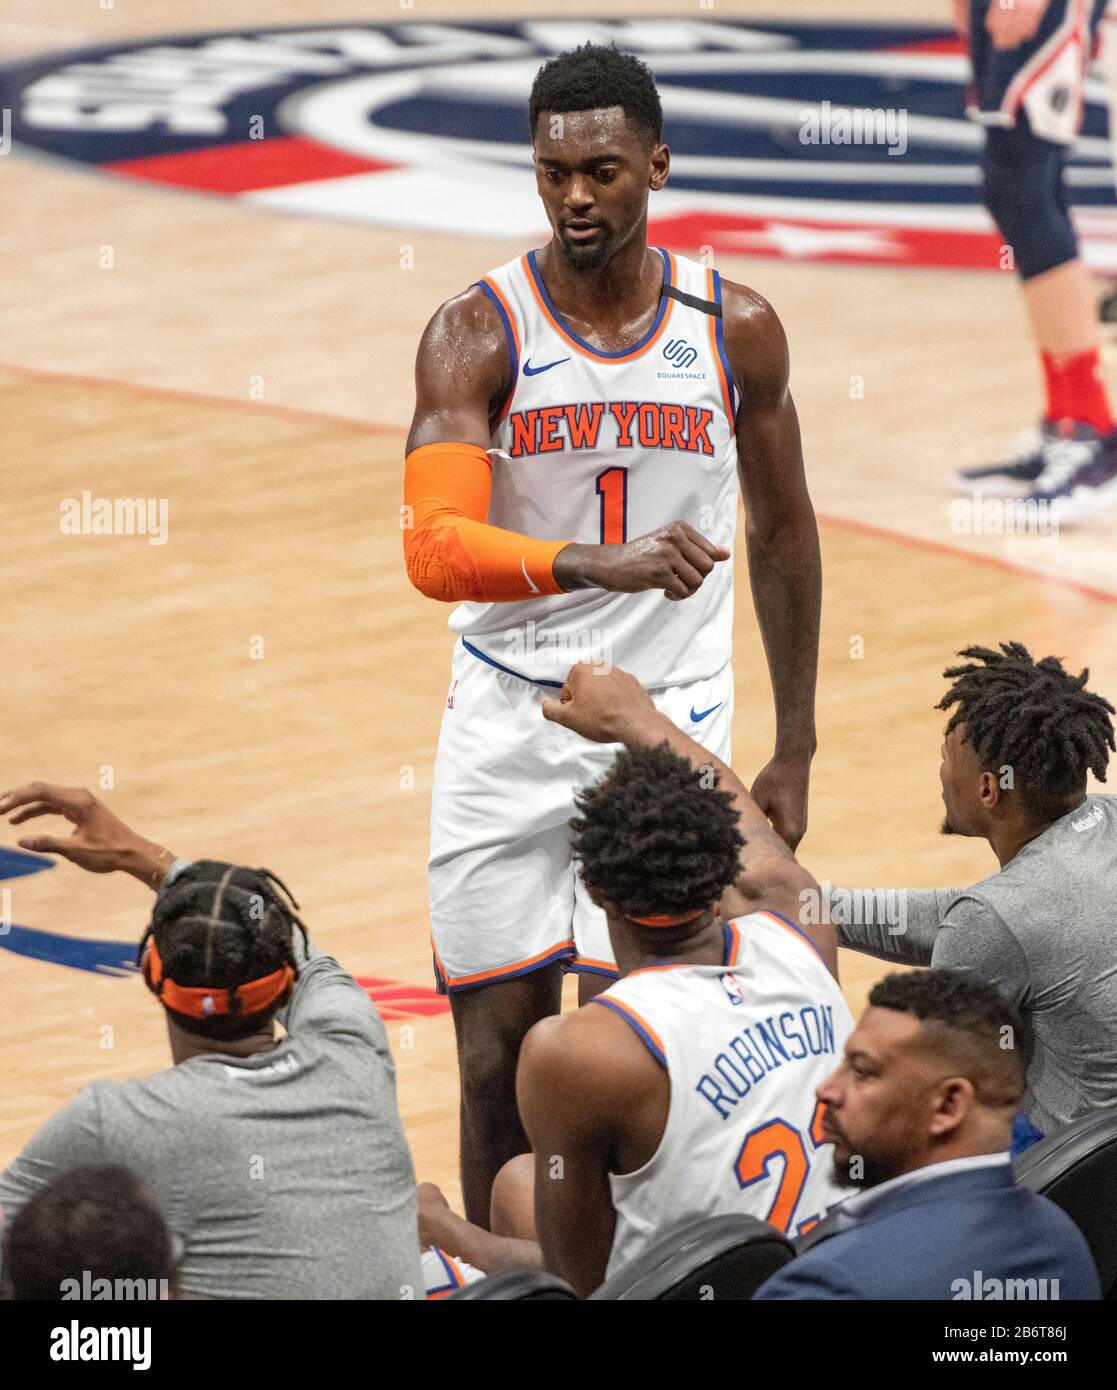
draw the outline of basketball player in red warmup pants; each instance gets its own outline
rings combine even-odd
[[[1065,153],[1080,128],[1085,73],[1107,0],[955,0],[956,23],[969,42],[973,74],[969,113],[986,127],[984,162],[985,202],[1014,256],[1045,381],[1046,405],[1040,428],[1021,437],[1014,455],[991,466],[964,470],[955,476],[960,485],[986,492],[1020,491],[1029,499],[1055,508],[1064,521],[1078,520],[1117,504],[1117,437],[1100,359],[1098,321],[1091,278],[1081,259],[1064,186]]]
[[[817,531],[806,486],[784,329],[766,301],[701,264],[647,243],[648,196],[667,182],[670,161],[654,79],[643,63],[613,47],[585,46],[548,62],[534,81],[529,114],[538,190],[554,235],[548,245],[506,263],[439,309],[424,333],[417,359],[417,403],[407,446],[404,549],[409,578],[425,595],[458,603],[449,623],[458,636],[435,768],[428,877],[436,974],[451,998],[461,1077],[461,1166],[466,1215],[487,1228],[492,1180],[506,1161],[529,1148],[516,1107],[515,1076],[520,1044],[533,1023],[560,1010],[563,969],[578,970],[584,1000],[618,975],[604,917],[577,877],[568,835],[575,788],[597,780],[613,753],[543,719],[542,706],[579,659],[630,670],[670,720],[727,762],[732,715],[732,554],[739,497],[744,494],[750,581],[775,699],[775,750],[751,789],[757,804],[792,849],[805,832],[813,730],[821,578]]]

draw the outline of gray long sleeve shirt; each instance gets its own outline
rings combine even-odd
[[[1031,1020],[1037,1042],[1023,1107],[1034,1125],[1045,1134],[1091,1111],[1117,1105],[1117,926],[1112,905],[1117,898],[1117,796],[1089,795],[1084,806],[1057,821],[1022,848],[1004,869],[965,889],[831,890],[830,911],[841,945],[901,964],[970,969],[1012,999]]]
[[[150,1076],[86,1086],[44,1125],[0,1178],[0,1203],[9,1222],[32,1195],[64,1170],[75,1165],[113,1163],[129,1167],[141,1176],[187,1248],[178,1278],[183,1294],[218,1299],[422,1299],[415,1174],[396,1104],[394,1065],[383,1024],[364,989],[331,957],[313,952],[303,960],[291,1000],[280,1016],[288,1033],[274,1050],[242,1058],[214,1051]]]

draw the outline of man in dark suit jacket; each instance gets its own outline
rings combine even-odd
[[[990,986],[956,970],[929,970],[889,976],[871,991],[868,1008],[847,1043],[843,1063],[816,1093],[825,1107],[821,1130],[832,1144],[838,1179],[863,1188],[825,1218],[838,1231],[795,1258],[757,1291],[756,1299],[964,1300],[969,1299],[1099,1299],[1098,1276],[1084,1238],[1067,1215],[1046,1198],[1014,1185],[1009,1150],[1013,1115],[1023,1093],[1032,1044],[1028,1027],[1014,1007]]]

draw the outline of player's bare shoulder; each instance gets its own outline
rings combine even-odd
[[[590,1002],[580,1008],[541,1020],[528,1032],[521,1054],[519,1084],[544,1085],[552,1096],[582,1095],[595,1109],[621,1100],[659,1071],[647,1050],[632,1031],[611,1009]]]
[[[774,308],[761,294],[745,285],[722,280],[723,335],[727,355],[739,386],[767,384],[777,380],[786,381],[789,369],[787,339],[780,319]]]
[[[428,441],[428,433],[439,439],[444,414],[463,408],[482,413],[486,421],[496,413],[511,388],[515,367],[510,357],[505,331],[497,307],[479,285],[473,285],[440,305],[423,330],[416,356],[416,413],[408,443],[408,450]]]

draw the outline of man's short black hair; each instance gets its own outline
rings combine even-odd
[[[1026,1017],[992,985],[962,970],[934,968],[889,974],[871,989],[869,1006],[909,1014],[930,1025],[959,1067],[959,1073],[970,1079],[980,1102],[992,1105],[1016,1104],[1023,1092],[1034,1049],[1033,1031]]]
[[[305,935],[305,927],[293,909],[298,906],[284,885],[270,871],[236,866],[225,862],[202,860],[189,864],[159,897],[140,951],[149,934],[153,936],[163,965],[163,976],[181,986],[227,989],[235,992],[237,988],[289,965],[298,973],[292,935],[297,927]],[[166,1006],[168,1014],[186,1031],[215,1040],[235,1040],[249,1035],[266,1025],[281,1005],[279,1000],[267,1010],[254,1014],[234,1013],[206,1018],[187,1016]]]
[[[531,138],[535,137],[538,116],[541,112],[560,113],[621,107],[630,125],[653,145],[661,143],[663,123],[662,109],[654,78],[646,64],[612,44],[605,46],[587,43],[550,59],[538,72],[532,87],[529,105],[529,122]]]
[[[623,749],[602,781],[575,794],[577,816],[571,823],[574,856],[580,862],[583,881],[591,892],[626,916],[676,915],[709,907],[739,875],[739,853],[743,843],[731,795],[719,788],[713,768],[699,770],[664,743],[658,746]]]
[[[965,737],[986,770],[1012,769],[1013,787],[1032,816],[1047,823],[1067,813],[1069,802],[1085,792],[1088,770],[1104,783],[1110,751],[1114,749],[1113,704],[1086,688],[1088,668],[1073,677],[1053,655],[1036,661],[1020,642],[1006,642],[997,651],[970,645],[958,653],[968,663],[946,669],[944,677],[954,682],[936,708],[947,710],[955,707],[946,728],[946,734],[962,724]]]
[[[14,1218],[4,1238],[3,1297],[18,1300],[61,1300],[66,1281],[76,1280],[80,1287],[85,1272],[91,1280],[170,1280],[174,1272],[173,1239],[159,1209],[134,1172],[120,1165],[80,1166],[62,1173],[34,1195]]]

